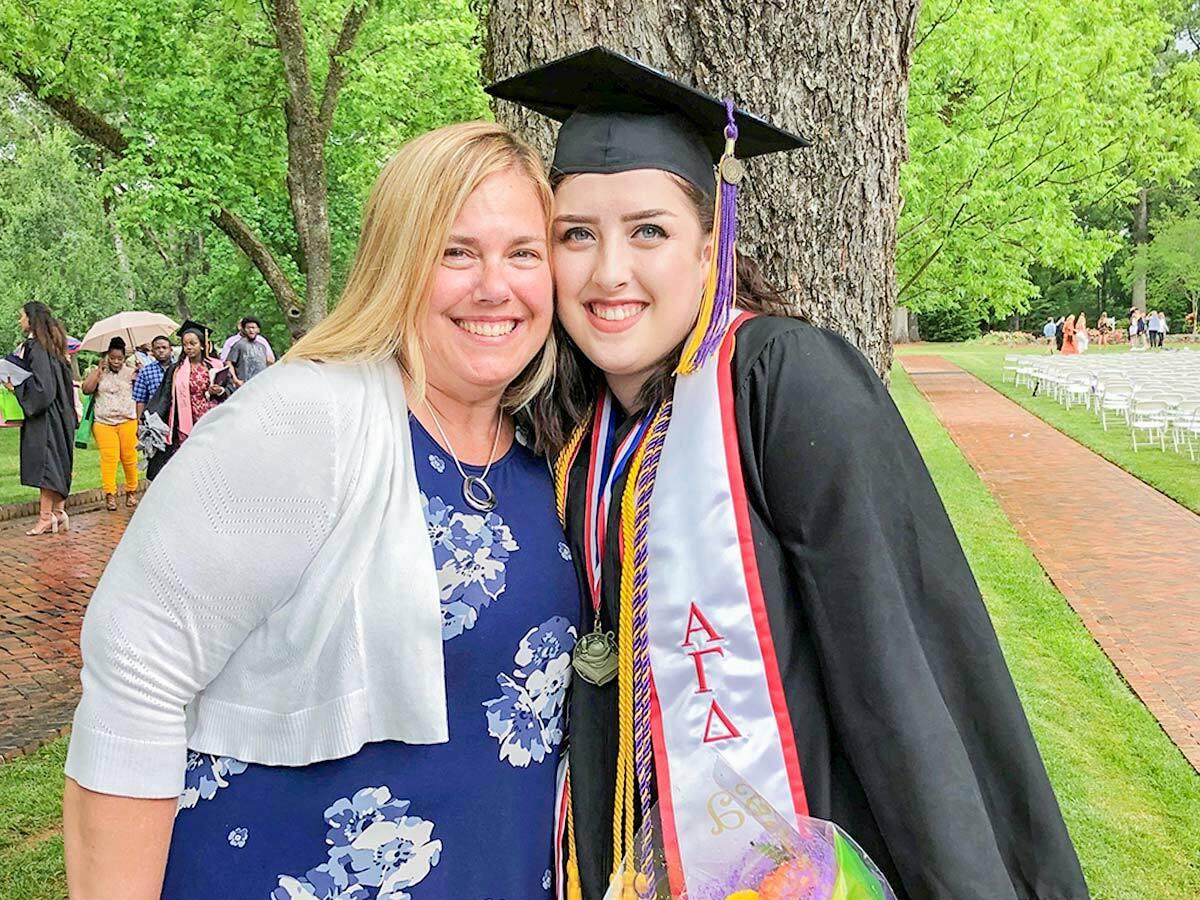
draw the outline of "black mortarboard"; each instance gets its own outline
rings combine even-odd
[[[552,169],[563,174],[590,173],[606,174],[646,168],[673,172],[710,194],[715,186],[714,166],[726,148],[727,109],[723,102],[632,59],[602,47],[595,47],[548,63],[485,88],[490,95],[522,105],[563,123],[558,135]],[[784,131],[742,110],[735,110],[738,157],[745,158],[809,146],[807,139]]]
[[[207,340],[211,330],[206,326],[192,320],[186,320],[177,328],[177,333],[181,336],[190,331],[197,333],[202,339]]]
[[[207,326],[192,320],[186,320],[178,328],[177,333],[180,337],[189,332],[195,333],[200,339],[206,353],[211,351],[210,329]]]

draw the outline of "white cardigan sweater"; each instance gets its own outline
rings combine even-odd
[[[65,772],[85,788],[109,794],[151,798],[175,797],[182,791],[187,748],[263,764],[296,766],[353,754],[366,742],[393,739],[417,744],[448,741],[438,586],[414,469],[405,396],[398,366],[391,361],[356,365],[289,363],[272,366],[203,419],[146,495],[96,588],[82,625],[83,696],[75,715]]]

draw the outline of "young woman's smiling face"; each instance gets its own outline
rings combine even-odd
[[[558,316],[567,332],[587,357],[604,372],[611,388],[624,406],[629,409],[655,365],[683,341],[695,323],[711,253],[710,235],[702,227],[693,205],[673,175],[659,170],[645,169],[613,174],[582,174],[567,177],[555,191],[553,257]]]

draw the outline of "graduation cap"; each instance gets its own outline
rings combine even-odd
[[[182,338],[186,333],[195,333],[200,340],[206,355],[211,355],[211,341],[210,339],[211,329],[207,326],[192,320],[186,320],[181,324],[177,330],[177,334]]]
[[[810,146],[810,142],[707,94],[628,57],[603,47],[595,47],[545,64],[486,87],[490,95],[513,102],[561,122],[551,169],[560,174],[610,174],[640,169],[659,169],[679,176],[708,194],[716,193],[713,238],[715,252],[695,328],[686,343],[677,371],[682,375],[699,369],[718,347],[732,315],[736,289],[736,195],[745,170],[734,149],[745,158]]]
[[[810,146],[810,142],[639,62],[603,47],[594,47],[545,64],[486,87],[490,95],[516,103],[563,123],[558,136],[552,168],[564,174],[591,173],[607,174],[645,168],[659,169],[679,175],[709,194],[715,189],[714,166],[727,151],[728,126],[733,125],[739,157],[746,158]]]

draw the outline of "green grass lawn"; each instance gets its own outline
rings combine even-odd
[[[67,896],[62,860],[61,815],[62,769],[65,761],[66,740],[60,739],[32,755],[0,766],[0,895],[6,900],[61,900]]]
[[[1200,778],[1129,690],[1045,574],[899,366],[893,377],[893,394],[933,474],[984,593],[1096,900],[1196,900],[1200,887]],[[64,741],[59,740],[33,756],[0,767],[0,884],[6,885],[5,900],[48,900],[65,896],[58,825]]]
[[[1096,900],[1195,900],[1200,894],[1200,778],[1162,731],[1153,717],[1128,688],[1034,558],[899,365],[893,370],[892,393],[917,441],[955,525],[991,613]]]
[[[38,489],[21,486],[19,476],[19,427],[0,427],[0,505],[25,502],[39,499]],[[72,492],[84,491],[100,487],[99,454],[95,449],[81,450],[77,448],[75,452],[75,462]],[[118,471],[118,485],[124,476]]]
[[[967,370],[989,385],[1020,404],[1052,426],[1193,511],[1200,513],[1200,461],[1193,463],[1187,455],[1150,447],[1134,453],[1128,429],[1110,418],[1110,428],[1106,432],[1094,414],[1079,406],[1069,410],[1045,396],[1032,397],[1028,389],[1000,380],[1005,353],[1032,353],[1045,352],[1040,345],[1027,348],[1007,348],[974,341],[955,344],[930,343],[900,350],[899,355],[926,354],[941,356]],[[1124,346],[1104,352],[1129,352]],[[1200,352],[1199,347],[1190,352]]]

